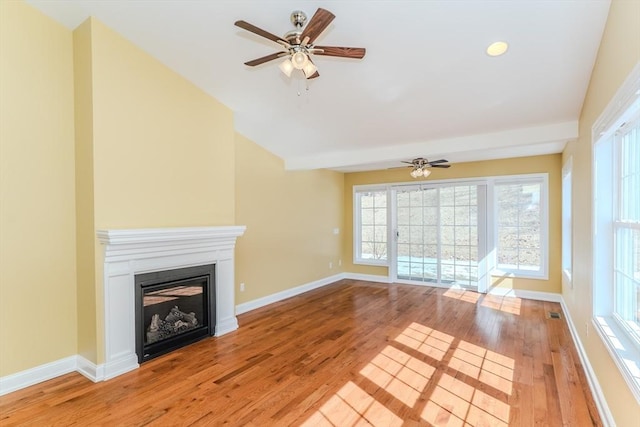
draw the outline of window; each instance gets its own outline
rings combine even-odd
[[[640,344],[640,121],[637,116],[634,121],[623,126],[617,133],[614,139],[616,163],[614,179],[614,183],[617,187],[617,202],[614,207],[614,239],[616,243],[614,247],[614,311],[615,315],[636,341]]]
[[[496,216],[495,226],[496,230],[495,244],[496,248],[496,266],[499,271],[521,277],[547,278],[547,252],[546,248],[547,222],[547,182],[546,175],[537,175],[507,178],[496,180],[494,189]]]
[[[640,95],[640,65],[638,65],[630,77],[593,127],[593,227],[593,278],[594,324],[599,335],[612,356],[635,397],[640,403]]]
[[[354,263],[380,265],[387,265],[387,188],[364,189],[360,188],[354,190],[354,213],[354,227],[355,233],[354,246]]]
[[[572,159],[571,156],[563,167],[562,176],[562,267],[563,279],[569,286],[573,287],[572,276]]]

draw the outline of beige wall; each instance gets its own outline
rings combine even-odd
[[[231,225],[235,222],[234,183],[234,136],[232,111],[95,19],[90,19],[74,31],[76,85],[76,98],[81,111],[76,112],[76,121],[79,181],[77,199],[84,209],[79,215],[78,246],[88,251],[77,256],[83,260],[79,280],[79,322],[90,326],[79,329],[79,346],[81,354],[97,364],[102,362],[103,349],[102,276],[103,257],[102,248],[95,238],[97,229]],[[88,255],[94,251],[94,265]]]
[[[591,184],[592,174],[591,156],[592,150],[591,128],[634,66],[640,59],[640,1],[628,1],[614,0],[611,5],[608,20],[581,114],[579,130],[580,136],[578,141],[568,145],[563,155],[563,162],[573,156],[573,255],[573,289],[566,286],[563,290],[563,296],[612,413],[618,426],[637,426],[640,419],[640,408],[597,334],[587,332],[587,325],[593,316],[592,257],[593,244],[591,236],[592,204]]]
[[[76,322],[75,238],[73,88],[72,37],[70,31],[21,2],[0,1],[0,377],[76,354]]]
[[[283,161],[260,147],[240,134],[236,134],[236,223],[248,226],[246,232],[238,241],[236,249],[236,303],[246,302],[339,273],[344,270],[337,265],[339,260],[344,260],[341,252],[343,233],[343,174],[324,170],[295,172],[285,171]],[[238,287],[239,283],[245,283],[245,291],[241,293]],[[333,235],[333,228],[340,228],[340,235]]]
[[[534,291],[559,293],[561,289],[561,268],[560,264],[561,244],[561,154],[551,155],[455,164],[449,169],[433,169],[428,181],[443,179],[452,179],[535,173],[548,173],[549,179],[549,280],[519,279],[496,277],[493,281],[500,287]],[[345,175],[345,214],[344,219],[345,227],[343,251],[345,255],[344,263],[346,271],[383,276],[388,276],[388,267],[353,265],[353,186],[357,185],[404,182],[421,182],[410,177],[408,168],[396,168],[381,171],[350,173]]]

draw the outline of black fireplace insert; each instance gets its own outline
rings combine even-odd
[[[136,348],[139,364],[214,334],[215,330],[215,264],[191,267],[135,275],[136,311]]]

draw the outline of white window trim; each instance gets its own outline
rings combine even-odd
[[[636,400],[640,405],[640,376],[637,372],[640,368],[640,351],[614,317],[613,313],[612,290],[608,292],[610,296],[602,298],[598,294],[607,291],[598,288],[600,281],[609,280],[609,289],[612,288],[613,280],[612,276],[607,279],[598,276],[600,272],[594,267],[592,282],[593,316],[592,323],[599,337],[600,337]],[[593,256],[595,260],[598,247],[596,235],[597,223],[596,186],[596,145],[604,140],[611,138],[612,134],[640,108],[640,61],[634,68],[592,127],[592,147],[591,151],[592,181],[591,185],[592,221],[591,228],[593,247]]]
[[[489,273],[493,276],[507,276],[517,278],[521,278],[543,280],[549,280],[549,247],[548,243],[549,239],[549,198],[548,173],[538,173],[536,174],[528,174],[504,176],[496,177],[492,179],[492,189],[497,184],[503,184],[523,182],[542,181],[542,185],[540,198],[541,208],[541,268],[541,272],[530,273],[524,270],[502,270],[498,268],[497,257],[497,250],[496,246],[498,238],[497,215],[494,211],[497,204],[497,193],[493,190],[493,221],[491,221],[493,241],[491,247],[494,247],[492,264],[495,268]]]
[[[570,156],[562,169],[562,253],[562,260],[561,264],[562,270],[562,280],[566,286],[573,288],[572,274],[573,270],[573,197],[573,157]],[[570,179],[569,183],[570,189],[568,197],[565,193],[565,177]],[[567,203],[569,208],[568,217],[568,228],[565,222],[567,213],[564,208]],[[564,259],[568,256],[569,259]],[[566,252],[568,249],[568,255]]]
[[[384,266],[389,266],[390,231],[389,202],[390,197],[389,192],[388,185],[382,184],[384,185],[359,185],[353,187],[353,197],[352,195],[353,210],[353,265],[359,265]],[[359,245],[361,238],[360,207],[358,203],[357,193],[368,192],[370,191],[385,191],[387,194],[387,258],[383,260],[370,259],[366,258],[361,258]]]

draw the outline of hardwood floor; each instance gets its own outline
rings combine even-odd
[[[380,284],[345,280],[239,316],[240,329],[223,337],[207,339],[143,364],[141,368],[111,380],[95,384],[75,372],[0,398],[0,425],[67,426],[197,426],[214,425],[261,426],[353,426],[476,425],[499,426],[568,425],[581,426],[602,425],[564,319],[546,319],[547,311],[561,312],[560,304],[480,295],[475,293],[417,286]]]

